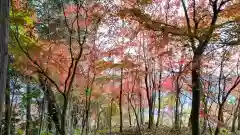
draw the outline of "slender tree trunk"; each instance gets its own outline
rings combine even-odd
[[[74,110],[72,115],[73,119],[73,129],[76,129],[77,127],[78,120],[77,116],[78,112],[78,106],[74,107]]]
[[[99,104],[97,101],[97,113],[96,111],[97,115],[96,126],[94,134],[95,135],[97,134],[97,130],[99,129],[100,121],[100,113],[101,115]]]
[[[194,54],[192,65],[192,107],[191,114],[190,119],[191,117],[192,133],[194,135],[200,135],[199,115],[200,101],[200,93],[201,89],[200,82],[200,61],[201,55],[203,51],[201,51],[196,54]]]
[[[123,68],[121,68],[121,78],[120,91],[119,105],[120,111],[120,133],[122,133],[123,129],[123,119],[122,106],[122,100],[123,86]]]
[[[179,103],[181,104],[180,114],[183,118],[184,115],[183,114],[184,107],[184,103]],[[181,119],[180,118],[180,123],[179,128],[181,129],[183,124],[183,120]],[[181,101],[181,100],[180,99],[180,101]],[[185,121],[185,118],[184,119]],[[185,124],[185,123],[184,122],[184,124]]]
[[[240,99],[238,99],[238,103],[236,108],[234,112],[232,123],[232,125],[231,132],[235,132],[235,127],[237,118],[237,114],[239,109],[240,101],[239,103]]]
[[[10,129],[10,134],[14,134],[16,130],[15,122],[16,123],[15,121],[12,121],[12,119],[15,120],[16,119],[16,115],[12,115],[15,114],[15,108],[17,108],[13,106],[14,101],[15,97],[15,91],[13,91],[9,88],[10,90],[11,91],[10,95],[11,99],[10,104],[10,119],[11,129],[10,127],[11,131]],[[10,83],[9,81],[9,86],[10,88]],[[14,88],[15,90],[15,85]]]
[[[223,118],[222,120],[223,116],[223,110],[222,112],[223,108],[223,104],[221,104],[219,105],[218,116],[218,122],[221,122],[222,124],[223,120]],[[215,131],[215,135],[218,135],[220,131],[220,124],[218,123]]]
[[[130,103],[129,102],[131,101],[128,101],[128,112],[129,122],[130,128],[132,125],[132,121],[131,118],[132,120],[131,116],[130,107]]]
[[[203,126],[203,130],[202,135],[207,135],[208,130],[207,126],[208,116],[207,117],[208,110],[207,106],[208,106],[207,100],[207,96],[202,95],[205,97],[203,97],[204,109],[204,117]]]
[[[91,98],[92,96],[90,92],[90,95],[88,99],[89,103],[88,104],[88,111],[87,109],[88,113],[87,117],[88,115],[87,119],[88,117],[87,122],[87,133],[90,129],[90,125],[89,120],[90,119],[89,115],[91,110],[90,111],[91,107],[90,109],[91,105]]]
[[[4,135],[10,135],[11,123],[11,102],[10,95],[11,91],[10,88],[9,75],[7,78],[7,84],[5,96],[5,118],[4,129],[5,127],[4,131]]]
[[[128,99],[133,110],[136,120],[137,124],[138,134],[141,135],[142,134],[141,131],[139,120],[136,109],[133,104],[131,100],[131,97]]]
[[[162,78],[162,72],[160,69],[159,81],[160,85],[159,83],[158,90],[158,112],[156,126],[157,128],[159,126],[160,120],[161,116],[160,118],[161,108],[161,89],[162,85],[161,87],[162,83],[161,85],[162,81],[161,82]],[[162,66],[162,63],[161,64]]]
[[[143,105],[142,100],[143,102],[142,95],[143,94],[139,93],[140,101],[140,122],[142,126],[144,123],[144,114]]]
[[[180,124],[179,113],[179,96],[177,91],[177,96],[175,106],[176,106],[175,109],[175,118],[174,125],[175,129],[179,129]]]
[[[149,114],[148,118],[149,116],[148,129],[151,129],[153,124],[153,115],[152,117],[153,111],[153,104],[152,100],[153,102],[152,98],[152,94],[150,93],[150,89],[148,85],[148,75],[146,72],[145,76],[145,80],[146,90],[148,103],[149,109]],[[145,70],[147,73],[148,69],[145,65]]]
[[[44,88],[43,92],[44,90],[44,95],[43,100],[41,106],[41,110],[40,123],[39,128],[38,135],[40,135],[42,130],[44,119],[45,105],[46,94],[45,93],[46,89],[45,91],[46,88]],[[48,117],[50,117],[49,115]]]
[[[98,115],[97,122],[97,126],[96,131],[99,130],[100,127],[101,115],[102,112],[100,110]]]
[[[159,88],[158,93],[158,115],[156,125],[156,127],[159,126],[161,115],[160,117],[161,111],[161,91]]]
[[[50,110],[51,112],[52,105],[49,103],[47,103],[47,109],[48,107],[47,111],[48,109],[47,116],[47,127],[48,129],[47,130],[51,132],[52,128],[52,124],[51,115]]]
[[[87,95],[86,93],[85,102],[85,106],[84,111],[82,117],[82,134],[83,134],[86,123],[87,112],[87,108],[88,100]]]
[[[77,110],[78,106],[73,106],[73,110],[71,114],[72,116],[72,130],[71,128],[72,132],[75,131],[73,130],[77,128],[77,124],[78,120],[77,116],[78,108]],[[72,133],[72,134],[73,134],[74,133]]]
[[[153,97],[152,100],[152,126],[156,126],[154,124],[154,116],[155,112],[156,100],[156,91],[154,91],[154,93],[152,97]]]
[[[110,110],[110,114],[109,125],[110,129],[109,127],[110,131],[110,134],[112,134],[112,111],[113,99],[111,99]]]
[[[148,128],[151,129],[153,125],[153,105],[151,101],[149,103],[149,119]]]
[[[3,113],[4,102],[6,87],[7,76],[8,58],[8,50],[9,34],[9,30],[8,32],[9,26],[9,12],[10,4],[9,6],[10,1],[8,0],[0,0],[0,134],[2,130],[1,127],[2,127]]]
[[[11,107],[12,109],[11,105],[11,101],[10,94],[11,96],[10,84],[9,73],[7,79],[7,84],[5,96],[5,116],[4,131],[4,135],[10,135],[11,123],[11,109],[12,111]]]
[[[240,130],[240,108],[238,111],[238,115],[237,113],[238,117],[238,123],[237,130]]]
[[[42,134],[41,133],[44,121],[44,117],[45,107],[45,100],[47,96],[47,89],[46,84],[47,86],[46,82],[46,78],[43,82],[42,77],[41,79],[39,75],[39,80],[41,88],[44,94],[43,99],[41,106],[41,110],[40,123],[38,133],[38,135]],[[50,117],[49,115],[48,117]]]
[[[84,120],[84,123],[86,127],[86,131],[85,129],[86,133],[87,134],[88,134],[89,126],[89,115],[91,102],[90,101],[91,97],[91,93],[90,91],[90,95],[86,95],[86,109],[85,107],[86,111],[85,117],[86,116]],[[84,129],[84,125],[83,124],[83,128],[82,131]]]
[[[31,99],[30,95],[31,89],[30,84],[27,84],[27,98],[28,96],[27,101],[26,116],[26,121],[27,119],[26,126],[26,135],[31,135],[31,120],[32,122],[31,115]]]
[[[175,110],[175,121],[174,126],[175,124],[175,129],[179,129],[180,122],[179,115],[179,108],[180,94],[180,88],[178,82],[178,77],[175,83],[177,84],[175,84],[176,86],[176,95]]]

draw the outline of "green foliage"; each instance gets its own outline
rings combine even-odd
[[[15,134],[19,135],[23,135],[24,134],[24,130],[20,129],[17,129],[17,133]]]
[[[33,125],[32,127],[33,127],[31,131],[33,135],[37,135],[39,132],[39,128],[37,126],[36,128],[35,121]],[[35,127],[35,128],[34,129],[34,127]]]
[[[31,10],[12,10],[14,9],[10,10],[10,25],[26,26],[33,26],[34,24],[34,22],[32,18],[30,17],[32,16],[34,12]]]
[[[40,97],[41,93],[42,92],[38,89],[34,89],[36,90],[32,89],[33,91],[32,90],[29,94],[25,93],[23,96],[22,100],[34,99],[35,97],[35,99]]]
[[[85,90],[85,94],[86,96],[90,96],[92,91],[90,88],[86,88]]]
[[[75,129],[74,132],[74,134],[72,135],[81,135],[81,129],[77,128],[79,129]]]
[[[60,106],[63,105],[64,98],[62,94],[60,93],[55,93],[56,100],[57,102]]]
[[[40,98],[42,93],[41,94],[41,90],[36,88],[37,87],[30,87],[31,90],[30,93],[23,93],[21,99],[20,107],[23,113],[27,104],[28,99],[29,100],[33,101],[33,99],[35,99]]]
[[[37,41],[35,38],[34,32],[33,30],[35,23],[34,24],[35,20],[33,18],[34,11],[30,9],[23,9],[19,10],[11,9],[10,12],[10,29],[9,34],[11,41],[10,39],[9,46],[9,52],[14,58],[14,62],[12,67],[18,69],[16,70],[20,71],[25,67],[21,67],[29,60],[26,59],[28,59],[24,53],[23,54],[23,50],[31,54],[36,54],[36,52],[40,52],[41,48],[38,46],[37,45]]]
[[[53,135],[53,134],[48,132],[45,130],[41,132],[41,135]]]
[[[109,131],[109,129],[108,128],[104,128],[106,129],[97,130],[97,133],[104,134],[108,133]],[[113,127],[112,130],[112,132],[118,132],[119,130],[119,128]]]
[[[220,128],[220,135],[229,135],[230,133],[227,128]]]
[[[163,97],[161,97],[161,102],[160,109],[162,109],[168,106],[171,107],[173,107],[175,104],[175,97],[173,93],[169,93],[169,94]],[[155,105],[155,108],[158,108],[158,98]]]
[[[109,110],[113,109],[112,110],[112,116],[114,116],[118,114],[119,112],[119,108],[117,103],[115,102],[112,103],[112,107],[111,109],[111,105],[108,106]]]
[[[235,105],[237,101],[236,102],[237,98],[234,96],[229,96],[228,101],[227,99],[228,104],[233,105]]]

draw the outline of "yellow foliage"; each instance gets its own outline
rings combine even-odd
[[[239,19],[240,15],[240,3],[236,4],[226,7],[222,12],[221,15],[223,18],[226,18]]]

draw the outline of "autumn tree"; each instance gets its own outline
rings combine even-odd
[[[239,64],[239,60],[234,59],[230,59],[229,56],[232,53],[228,50],[224,50],[221,62],[220,63],[220,70],[218,82],[218,94],[217,101],[219,106],[218,111],[218,124],[216,128],[215,135],[219,135],[220,125],[219,123],[224,123],[223,109],[228,97],[238,86],[240,82],[239,78],[239,74],[238,71],[234,72],[234,69],[238,69]],[[224,67],[226,63],[229,63],[228,66],[229,64],[228,68],[231,67],[229,61],[236,64],[236,67],[233,67],[231,72],[224,71]],[[228,85],[229,84],[231,85]]]
[[[10,1],[8,0],[4,0],[0,2],[0,39],[0,64],[1,62],[0,71],[0,125],[2,128],[2,120],[4,104],[4,97],[6,89],[7,74],[8,60],[8,43],[9,37],[8,33],[9,25],[9,19]]]
[[[184,15],[185,21],[182,28],[181,26],[177,27],[172,25],[173,22],[166,23],[160,20],[153,19],[148,15],[143,13],[140,8],[132,6],[123,10],[121,10],[120,15],[123,16],[127,15],[131,17],[135,20],[142,24],[145,28],[157,31],[166,31],[174,35],[180,35],[188,38],[189,42],[187,46],[191,48],[193,53],[192,62],[192,70],[191,68],[192,76],[192,107],[191,115],[192,131],[193,134],[200,134],[199,123],[200,92],[200,76],[199,72],[201,68],[200,63],[202,55],[212,39],[213,35],[218,27],[223,27],[232,22],[236,22],[239,17],[235,16],[232,20],[228,21],[219,21],[218,18],[222,18],[226,17],[226,15],[230,16],[231,12],[236,10],[235,6],[239,5],[237,1],[232,1],[232,4],[229,0],[225,1],[221,1],[217,0],[205,2],[196,2],[195,0],[186,2],[187,1],[182,0],[181,3]],[[176,0],[176,6],[181,6]],[[203,14],[195,14],[200,11]],[[233,43],[237,43],[236,41]]]
[[[50,88],[52,87],[60,93],[63,97],[63,102],[61,112],[57,109],[54,95],[51,89],[46,90],[49,96],[49,102],[56,107],[50,108],[56,110],[51,110],[54,114],[52,118],[55,124],[57,129],[60,134],[66,134],[66,118],[69,100],[70,96],[69,96],[75,82],[77,72],[81,71],[80,70],[79,65],[80,60],[85,53],[87,53],[82,50],[91,43],[88,38],[90,34],[95,32],[101,17],[102,12],[98,12],[101,7],[97,4],[90,3],[80,2],[75,3],[72,8],[68,9],[69,3],[57,3],[59,9],[54,11],[57,13],[62,15],[62,18],[60,18],[60,26],[67,29],[68,34],[66,35],[60,31],[60,36],[64,36],[66,40],[62,41],[59,40],[59,36],[56,32],[56,24],[49,23],[49,31],[46,33],[49,34],[48,39],[42,39],[38,43],[34,36],[33,39],[25,38],[22,32],[17,29],[13,32],[14,42],[19,46],[12,49],[16,51],[18,49],[24,54],[19,56],[15,54],[17,58],[24,57],[28,59],[27,65],[31,68],[32,72],[26,72],[29,74],[36,73],[40,74],[39,82],[44,82],[40,79],[47,79],[49,84],[51,82]],[[38,52],[33,53],[34,49],[39,48]],[[52,71],[56,67],[58,72]],[[19,60],[18,63],[25,62],[20,60]],[[60,43],[60,46],[55,46]],[[57,75],[61,78],[56,78]],[[59,63],[55,61],[58,59]],[[26,42],[27,39],[30,42]],[[20,33],[20,39],[18,35],[19,35]],[[44,83],[41,84],[44,86]]]

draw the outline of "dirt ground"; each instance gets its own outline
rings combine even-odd
[[[191,129],[187,128],[182,128],[181,131],[177,130],[175,130],[166,126],[160,126],[156,128],[154,128],[150,130],[145,127],[141,127],[141,131],[141,135],[191,135]],[[136,127],[130,127],[128,128],[123,130],[123,133],[121,134],[118,132],[106,133],[100,134],[103,135],[140,135],[140,134],[137,130]],[[219,135],[240,135],[240,131],[235,132],[237,133],[232,133],[225,130],[226,131],[222,131]],[[211,133],[207,133],[210,135],[211,135]]]

